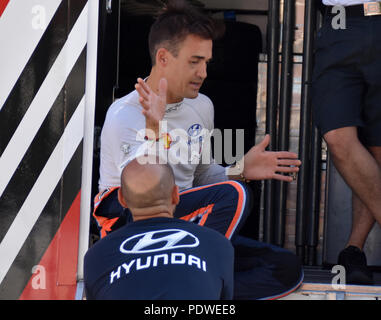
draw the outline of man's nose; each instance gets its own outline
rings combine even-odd
[[[206,63],[202,63],[200,67],[198,69],[197,76],[203,79],[205,79],[207,76],[207,65]]]

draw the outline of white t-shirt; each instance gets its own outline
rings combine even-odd
[[[325,5],[336,6],[334,5],[349,6],[353,5],[362,4],[368,2],[374,1],[376,0],[323,0],[323,2]]]
[[[173,161],[168,161],[174,172],[177,186],[182,190],[195,186],[227,180],[224,168],[215,163],[208,151],[209,159],[205,159],[205,152],[209,146],[205,143],[207,134],[212,132],[214,125],[214,110],[211,99],[200,93],[196,99],[185,99],[180,103],[167,105],[163,123],[167,128],[163,132],[169,133],[173,141],[167,152],[167,160],[175,159],[175,165]],[[99,190],[102,191],[109,187],[115,187],[120,186],[120,176],[124,166],[142,152],[147,144],[154,145],[151,141],[144,141],[145,129],[145,118],[142,112],[142,107],[138,101],[139,96],[136,90],[119,99],[112,104],[107,112],[105,122],[101,134],[101,142]],[[189,161],[184,161],[184,153],[180,156],[180,139],[188,151],[187,156]]]

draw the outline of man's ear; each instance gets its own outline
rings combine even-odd
[[[172,193],[172,204],[176,205],[178,204],[180,200],[179,197],[179,188],[176,184],[173,188]]]
[[[122,207],[127,208],[128,208],[128,207],[123,197],[122,192],[120,187],[118,190],[118,200]]]
[[[161,65],[163,67],[165,67],[167,65],[169,56],[169,51],[167,49],[163,48],[159,48],[157,51],[156,56],[156,64]]]

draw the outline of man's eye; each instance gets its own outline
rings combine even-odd
[[[199,62],[197,61],[191,61],[191,64],[197,64]]]

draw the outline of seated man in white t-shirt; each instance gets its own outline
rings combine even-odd
[[[121,171],[129,162],[147,153],[157,154],[166,159],[173,170],[176,182],[180,189],[179,202],[174,213],[174,217],[214,229],[237,244],[235,291],[234,296],[238,299],[274,298],[294,290],[300,284],[303,274],[298,258],[293,254],[284,250],[237,236],[251,210],[252,200],[250,189],[243,181],[248,180],[278,179],[284,181],[293,181],[288,174],[297,172],[301,163],[294,152],[269,152],[265,150],[270,140],[268,134],[259,145],[253,147],[234,165],[226,169],[212,159],[209,141],[214,125],[214,112],[213,105],[209,98],[198,92],[207,75],[206,68],[212,56],[212,45],[217,33],[216,23],[183,1],[177,0],[170,2],[151,28],[149,39],[152,68],[147,80],[138,79],[136,90],[113,103],[107,113],[101,136],[101,155],[99,193],[95,198],[94,215],[98,223],[102,237],[132,221],[130,211],[119,204],[118,195]]]
[[[250,191],[242,181],[249,180],[275,179],[292,182],[292,177],[283,174],[298,172],[300,163],[295,153],[287,152],[265,152],[270,140],[269,135],[259,144],[251,149],[233,166],[226,169],[214,161],[210,154],[210,135],[214,127],[214,110],[211,100],[198,92],[207,75],[206,67],[212,56],[212,44],[219,31],[215,22],[192,7],[181,1],[172,1],[152,25],[149,37],[149,45],[152,62],[151,72],[146,81],[138,79],[136,90],[113,103],[107,113],[101,136],[101,153],[99,193],[95,200],[95,216],[101,229],[102,237],[129,221],[129,214],[116,201],[115,191],[120,185],[120,176],[123,166],[140,154],[147,152],[159,152],[164,153],[175,174],[176,183],[180,189],[180,202],[178,206],[182,215],[176,217],[194,221],[219,231],[229,238],[239,230],[250,211]]]

